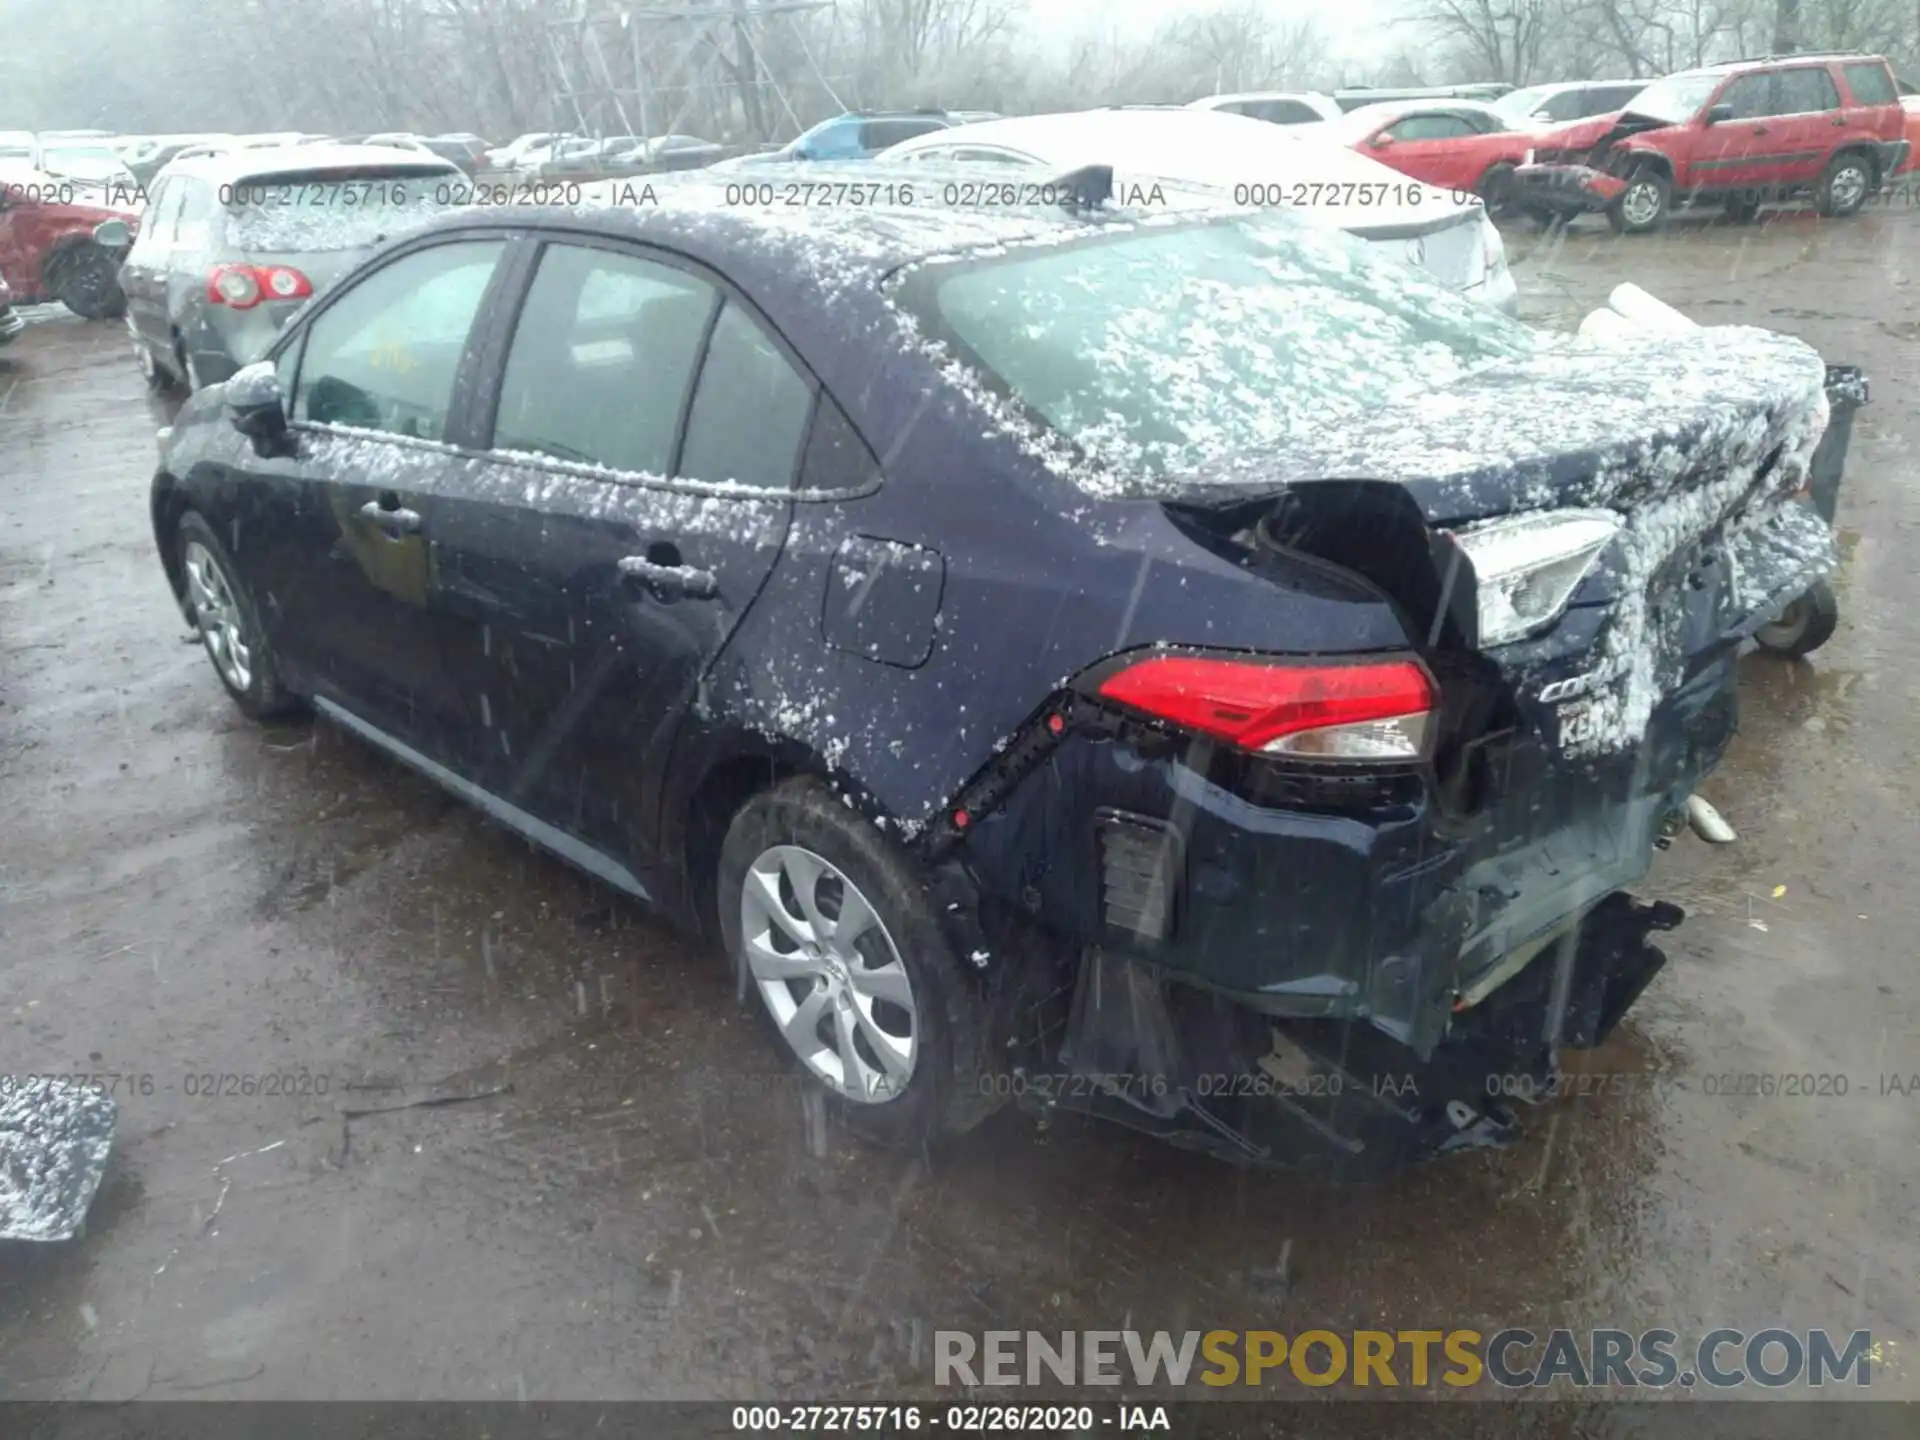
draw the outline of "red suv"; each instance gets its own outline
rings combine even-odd
[[[93,237],[94,227],[109,219],[120,219],[137,229],[136,194],[128,187],[98,187],[25,170],[0,170],[0,270],[11,282],[15,304],[57,300],[85,319],[109,318],[124,313],[125,299],[118,282],[118,270],[125,253],[99,245]]]
[[[1884,57],[1864,55],[1795,55],[1733,62],[1675,74],[1648,85],[1588,148],[1540,150],[1514,174],[1515,197],[1523,207],[1563,214],[1603,210],[1617,231],[1642,232],[1662,226],[1677,203],[1703,200],[1721,203],[1736,219],[1752,219],[1765,199],[1809,189],[1822,215],[1852,215],[1906,162],[1909,144],[1895,80]]]

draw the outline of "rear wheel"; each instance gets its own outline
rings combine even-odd
[[[263,721],[301,712],[303,703],[288,691],[280,679],[273,650],[253,604],[228,553],[205,520],[195,511],[183,515],[178,528],[179,556],[189,605],[203,645],[218,676],[237,706],[251,719]]]
[[[1671,183],[1663,173],[1649,167],[1642,167],[1632,173],[1620,195],[1608,206],[1607,215],[1612,228],[1618,233],[1643,233],[1662,228],[1669,217],[1671,205]]]
[[[736,815],[722,847],[716,891],[726,951],[753,1004],[835,1114],[851,1130],[884,1144],[909,1148],[970,1129],[999,1106],[989,1085],[989,1007],[976,980],[961,968],[910,860],[821,781],[800,776],[751,799]]]
[[[84,244],[65,251],[51,262],[50,287],[56,297],[74,314],[84,319],[93,320],[118,317],[125,312],[125,298],[118,281],[119,263],[112,254],[98,245]]]
[[[1861,208],[1873,188],[1874,180],[1871,162],[1858,153],[1848,152],[1836,156],[1829,162],[1816,184],[1814,192],[1816,207],[1822,216],[1841,217],[1852,215]]]
[[[1758,631],[1754,638],[1764,651],[1789,658],[1801,658],[1824,645],[1836,631],[1838,619],[1837,600],[1828,584],[1822,580],[1787,607],[1778,620]]]

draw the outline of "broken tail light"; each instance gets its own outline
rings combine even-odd
[[[1134,661],[1106,676],[1098,685],[1097,696],[1188,732],[1220,740],[1248,752],[1286,758],[1352,762],[1420,760],[1425,754],[1438,695],[1427,670],[1412,660],[1336,663],[1159,654]]]

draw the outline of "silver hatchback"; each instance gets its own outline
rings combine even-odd
[[[438,157],[379,147],[322,144],[235,150],[178,159],[161,170],[151,191],[145,221],[120,271],[129,328],[141,369],[156,390],[180,384],[193,390],[221,381],[262,354],[286,320],[305,300],[389,238],[466,202],[467,179],[455,165]]]

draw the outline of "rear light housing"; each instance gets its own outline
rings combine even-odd
[[[1483,648],[1511,643],[1549,628],[1560,618],[1577,588],[1621,529],[1621,517],[1609,511],[1568,509],[1516,515],[1452,532],[1452,538],[1472,568],[1477,606],[1478,644]]]
[[[208,302],[243,311],[267,300],[280,301],[305,299],[313,294],[312,284],[301,271],[287,266],[257,266],[246,264],[223,264],[214,268],[208,279],[207,296]]]
[[[1340,763],[1411,763],[1427,758],[1439,694],[1425,667],[1411,659],[1336,661],[1155,652],[1123,661],[1098,681],[1096,697],[1193,735],[1217,740],[1249,753],[1279,759]]]

